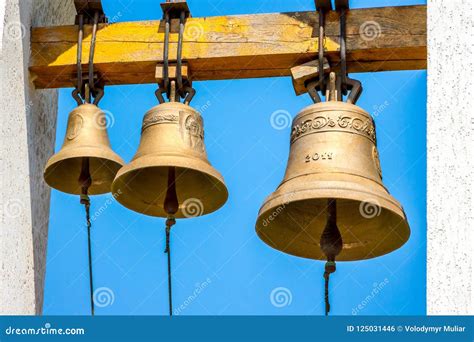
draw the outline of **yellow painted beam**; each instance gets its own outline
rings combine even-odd
[[[316,12],[296,12],[249,15],[191,18],[186,21],[183,48],[183,58],[188,62],[190,75],[195,80],[206,80],[284,76],[290,75],[290,68],[313,59],[317,56],[317,29],[318,17]],[[426,6],[403,6],[350,10],[347,15],[347,29],[348,71],[353,72],[370,72],[388,70],[426,69]],[[153,83],[156,63],[162,61],[163,53],[164,23],[159,21],[142,21],[99,25],[95,53],[95,68],[108,84],[130,84]],[[33,28],[31,39],[32,56],[30,70],[36,88],[48,88],[71,87],[76,68],[77,26],[57,26],[53,27]],[[325,48],[328,59],[334,65],[338,63],[339,35],[338,15],[335,11],[327,14]],[[86,25],[84,37],[82,61],[87,62],[92,28]],[[173,20],[170,49],[170,59],[176,58],[177,22]],[[87,63],[82,66],[87,70]]]

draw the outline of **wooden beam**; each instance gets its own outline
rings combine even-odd
[[[183,58],[188,62],[190,74],[193,80],[208,80],[284,76],[290,75],[290,68],[317,58],[317,25],[318,17],[316,12],[296,12],[197,18],[189,18],[186,22],[183,47]],[[403,6],[349,10],[347,14],[347,54],[349,72],[372,72],[376,71],[422,69],[426,68],[426,6]],[[156,62],[162,62],[164,23],[159,21],[143,21],[99,25],[95,52],[95,70],[99,72],[107,84],[129,84],[154,83]],[[31,42],[32,54],[30,68],[33,81],[37,88],[48,88],[71,87],[76,68],[77,26],[58,26],[32,29]],[[328,60],[334,65],[338,62],[338,45],[339,28],[337,12],[331,11],[326,15],[326,38],[325,45]],[[170,59],[175,59],[178,23],[174,19],[170,41]],[[87,62],[92,28],[86,25],[84,37],[82,61]]]

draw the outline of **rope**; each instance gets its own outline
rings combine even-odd
[[[166,244],[165,251],[163,251],[167,254],[168,270],[168,288],[169,310],[169,316],[173,316],[172,294],[172,280],[171,259],[170,238],[170,234],[171,228],[176,222],[174,218],[170,216],[166,221]]]
[[[328,260],[325,265],[324,280],[325,278],[325,315],[327,316],[330,311],[329,292],[329,284],[330,274],[335,272],[336,268],[336,264],[335,261],[330,261]]]
[[[81,172],[79,177],[78,182],[81,187],[80,203],[85,206],[86,217],[86,221],[88,240],[88,253],[89,275],[90,295],[91,315],[94,316],[95,311],[93,295],[94,291],[93,282],[92,255],[91,246],[91,231],[90,208],[90,199],[88,195],[88,189],[92,184],[92,180],[90,174],[89,165],[90,161],[88,157],[83,157],[81,167]]]
[[[92,262],[91,239],[91,231],[90,208],[90,200],[87,194],[87,188],[86,188],[81,195],[80,199],[80,203],[84,205],[86,214],[86,221],[88,240],[88,253],[89,275],[90,295],[91,315],[94,316],[95,310],[93,296],[93,279]]]
[[[328,199],[327,214],[327,223],[321,235],[320,244],[321,251],[326,255],[327,259],[325,266],[324,278],[325,280],[325,315],[327,316],[330,311],[329,294],[329,280],[330,274],[336,272],[336,265],[335,258],[342,250],[343,245],[342,242],[342,237],[337,226],[337,208],[335,199]]]

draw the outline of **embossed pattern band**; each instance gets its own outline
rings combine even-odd
[[[376,144],[376,139],[375,128],[372,120],[364,117],[344,115],[341,114],[334,118],[330,116],[324,116],[318,115],[308,118],[305,116],[301,121],[295,120],[296,124],[293,125],[291,135],[291,143],[292,143],[301,137],[308,134],[322,132],[322,131],[339,130],[347,130],[353,133],[361,134],[367,137]]]

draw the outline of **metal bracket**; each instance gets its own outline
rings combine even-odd
[[[161,7],[163,12],[163,18],[167,12],[172,20],[180,17],[181,12],[184,11],[185,15],[185,18],[191,17],[191,13],[186,0],[167,0],[167,1],[160,4]]]
[[[331,0],[315,0],[315,6],[318,11],[320,11],[321,10],[325,12],[333,10],[332,9],[332,5]]]
[[[94,72],[93,78],[94,90],[88,89],[87,88],[89,85],[89,77],[88,73],[82,73],[82,79],[81,77],[82,82],[81,89],[74,89],[72,93],[73,98],[75,99],[78,105],[82,104],[82,100],[86,98],[87,91],[91,91],[92,97],[94,97],[94,104],[98,104],[98,103],[102,98],[104,93],[104,89],[105,83],[103,79],[98,72]],[[77,84],[78,82],[77,76],[72,79],[73,84]]]
[[[108,19],[106,16],[102,6],[101,0],[74,0],[74,4],[76,9],[77,15],[76,14],[75,24],[78,25],[78,15],[83,15],[84,19],[84,24],[93,24],[94,13],[97,12],[99,13],[99,23],[107,23]]]
[[[170,101],[178,101],[183,97],[185,105],[190,103],[196,91],[191,87],[191,81],[188,77],[188,72],[187,65],[184,65],[182,58],[182,50],[185,21],[191,14],[188,6],[186,0],[169,0],[160,4],[163,11],[163,17],[165,24],[165,35],[163,53],[163,64],[158,64],[156,68],[155,74],[159,87],[155,94],[160,103],[164,102],[163,94],[166,93]],[[171,19],[179,18],[179,31],[176,61],[174,68],[174,74],[169,61],[169,38],[171,26]],[[172,95],[171,88],[173,83],[176,91]]]
[[[347,9],[349,8],[349,0],[335,0],[335,6],[337,11]]]

